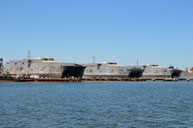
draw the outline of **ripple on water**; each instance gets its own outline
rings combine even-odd
[[[79,128],[84,127],[97,128],[95,127],[112,128],[120,127],[124,128],[131,127],[135,128],[144,127],[189,127],[193,126],[193,87],[191,83],[118,83],[0,83],[0,127],[77,127]]]

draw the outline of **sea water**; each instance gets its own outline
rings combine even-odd
[[[151,127],[193,127],[193,83],[137,83],[117,82],[113,83],[109,82],[105,83],[106,82],[83,82],[81,83],[0,83],[0,127],[14,127],[45,128],[49,127],[54,128],[125,128],[134,127],[138,128]]]

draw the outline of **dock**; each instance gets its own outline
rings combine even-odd
[[[61,83],[70,82],[150,82],[150,81],[154,82],[158,81],[165,82],[184,82],[184,81],[188,82],[193,81],[193,77],[192,79],[182,78],[81,78],[83,79],[77,78],[38,78],[34,79],[26,78],[20,79],[22,78],[14,78],[10,79],[0,79],[0,82],[40,82],[44,83],[43,82],[55,83],[59,82]]]
[[[131,82],[139,82],[152,81],[156,81],[171,82],[169,81],[173,82],[184,81],[190,82],[188,81],[193,81],[193,79],[178,78],[144,78],[140,77],[142,78],[82,78],[82,81],[91,81],[89,82],[96,81],[110,81],[108,82],[112,81],[113,83],[113,81],[128,82],[126,81]]]
[[[51,82],[55,83],[58,82],[62,83],[67,82],[81,82],[81,79],[79,79],[73,78],[75,79],[69,78],[43,78],[31,79],[27,78],[29,79],[25,78],[27,79],[20,79],[14,78],[16,79],[0,79],[0,82],[46,82],[53,83]]]

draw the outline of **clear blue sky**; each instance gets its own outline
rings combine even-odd
[[[53,57],[59,60],[67,62],[73,62],[75,56],[78,63],[86,63],[91,61],[92,56],[96,56],[97,62],[106,61],[114,61],[124,65],[135,65],[138,58],[140,64],[158,64],[164,66],[168,66],[171,64],[183,69],[185,66],[189,67],[193,66],[193,62],[192,58],[193,54],[193,0],[0,0],[0,57],[3,57],[5,61],[26,58],[26,52],[30,49],[32,57]]]

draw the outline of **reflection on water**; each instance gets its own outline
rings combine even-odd
[[[193,127],[193,84],[189,83],[0,83],[0,127],[79,127],[77,128],[85,127],[93,128],[100,127],[102,128],[129,127]]]

